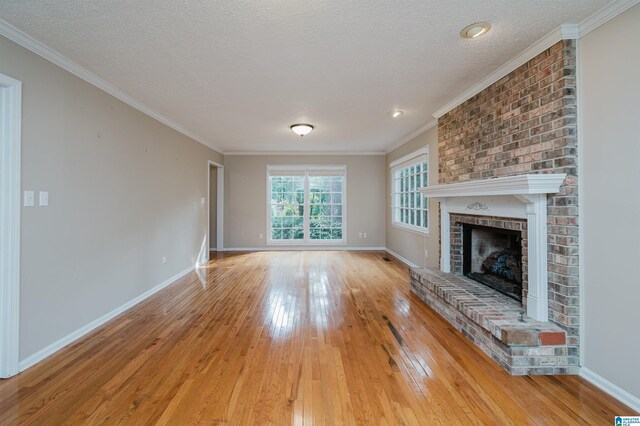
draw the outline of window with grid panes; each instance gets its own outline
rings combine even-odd
[[[392,166],[392,186],[393,190],[392,197],[393,221],[394,225],[422,232],[426,232],[428,228],[428,199],[420,192],[420,188],[428,186],[428,163],[426,154],[420,154],[415,157]]]
[[[268,243],[328,243],[344,242],[345,205],[345,166],[331,166],[327,169],[317,166],[308,166],[297,169],[293,166],[280,167],[276,166],[268,166],[268,204]]]

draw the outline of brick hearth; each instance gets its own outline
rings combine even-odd
[[[548,322],[538,322],[525,317],[523,323],[520,319],[523,308],[518,302],[491,289],[466,278],[427,268],[411,269],[410,274],[411,289],[414,293],[446,319],[503,368],[512,375],[571,374],[577,374],[577,357],[569,356],[565,331],[555,324]]]

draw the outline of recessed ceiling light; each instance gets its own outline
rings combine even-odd
[[[314,128],[314,126],[309,124],[299,123],[298,124],[294,124],[290,126],[290,128],[293,132],[302,137],[303,137],[311,132]]]
[[[397,118],[401,116],[404,112],[400,110],[397,110],[393,112],[392,115],[393,118]]]
[[[490,30],[491,26],[488,22],[480,22],[479,23],[475,23],[468,26],[463,29],[459,34],[464,38],[476,38],[486,33]]]

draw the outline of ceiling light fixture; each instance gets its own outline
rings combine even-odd
[[[479,23],[475,23],[468,26],[463,29],[459,34],[464,38],[476,38],[486,33],[490,30],[491,26],[488,22],[480,22]]]
[[[314,126],[309,124],[299,123],[298,124],[294,124],[290,126],[290,128],[293,132],[302,137],[303,137],[311,132],[314,128]]]
[[[397,118],[401,116],[404,112],[400,110],[397,110],[393,112],[392,115],[393,118]]]

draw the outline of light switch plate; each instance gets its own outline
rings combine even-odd
[[[34,191],[24,191],[24,206],[27,207],[31,207],[35,205],[35,198]]]
[[[49,202],[49,195],[47,191],[40,191],[39,194],[39,206],[48,206]]]

